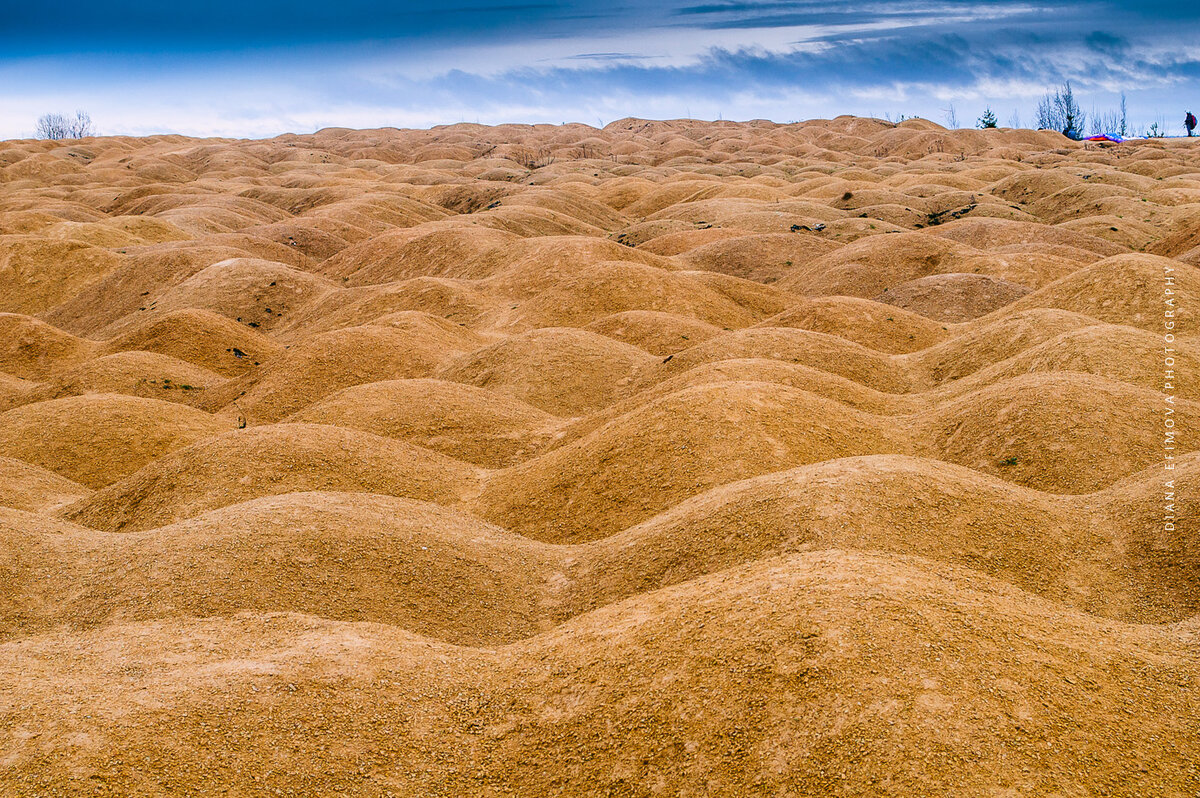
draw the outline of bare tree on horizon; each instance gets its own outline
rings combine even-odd
[[[945,122],[948,129],[959,129],[959,122],[955,106],[953,102],[951,102],[948,108],[943,110]]]
[[[39,139],[52,140],[77,139],[97,135],[89,113],[78,109],[74,116],[61,113],[49,113],[42,116],[38,119],[35,137]]]
[[[1070,138],[1077,139],[1082,137],[1087,118],[1075,98],[1070,81],[1066,81],[1061,88],[1052,95],[1048,93],[1039,101],[1036,112],[1036,123],[1039,129],[1057,130]]]

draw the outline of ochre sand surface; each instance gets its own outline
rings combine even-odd
[[[1200,146],[1181,139],[1099,147],[1029,130],[947,131],[932,123],[841,118],[796,124],[622,120],[605,127],[456,125],[424,131],[330,129],[260,142],[162,137],[0,142],[0,795],[8,796],[1056,796],[1195,796],[1200,790],[1200,273]],[[1164,310],[1175,320],[1172,387],[1164,385]],[[1163,448],[1169,408],[1175,449]]]

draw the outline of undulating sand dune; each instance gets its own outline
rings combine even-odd
[[[842,118],[794,124],[621,120],[604,127],[459,124],[418,131],[332,129],[262,141],[158,137],[0,143],[0,795],[317,795],[1188,796],[1200,793],[1200,273],[1200,148],[1185,140],[1077,144],[1045,130],[948,131],[931,122]]]

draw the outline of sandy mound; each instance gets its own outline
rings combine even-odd
[[[65,517],[89,527],[115,532],[144,530],[194,516],[224,506],[269,495],[316,490],[388,494],[444,504],[456,503],[477,479],[474,468],[413,445],[349,429],[312,424],[279,424],[255,429],[240,430],[196,444],[153,461],[135,473],[66,510]]]
[[[985,275],[960,273],[950,273],[927,276],[893,286],[876,297],[875,301],[898,307],[937,321],[959,323],[980,317],[1005,306],[1030,293],[1031,289],[1025,286]]]
[[[728,382],[759,382],[794,388],[836,401],[850,408],[878,415],[891,415],[912,413],[927,406],[927,397],[920,395],[909,396],[880,392],[849,379],[813,367],[767,358],[730,358],[701,364],[641,388],[603,410],[573,421],[563,429],[560,443],[569,443],[622,416],[639,409],[649,402],[689,388]]]
[[[8,457],[0,457],[0,506],[33,512],[51,510],[87,495],[91,492],[83,486],[42,468]]]
[[[619,312],[596,320],[587,325],[586,329],[638,347],[656,355],[667,355],[681,350],[720,334],[721,330],[715,326],[694,318],[656,311],[633,310]]]
[[[1099,184],[1082,184],[1068,187],[1028,205],[1029,211],[1046,223],[1052,225],[1075,219],[1104,214],[1122,215],[1128,211],[1146,212],[1137,206],[1142,203],[1132,198],[1136,192],[1119,187]]]
[[[838,245],[812,235],[782,233],[770,235],[746,236],[711,243],[689,250],[678,259],[690,269],[714,271],[759,282],[772,283],[811,263],[815,259],[838,249]]]
[[[513,247],[521,240],[516,234],[474,226],[429,231],[418,228],[398,230],[373,237],[344,251],[321,264],[320,273],[352,285],[367,285],[420,277],[475,278],[488,275],[474,272],[467,265],[493,249]]]
[[[994,316],[957,327],[951,337],[902,361],[923,389],[958,380],[1055,338],[1065,332],[1094,325],[1096,320],[1083,315],[1055,309],[1037,308],[1017,311],[1010,308],[1000,312]]]
[[[1035,244],[1045,246],[1066,246],[1092,253],[1096,256],[1106,257],[1120,254],[1125,249],[1102,238],[1058,227],[1032,223],[1026,223],[994,218],[971,218],[947,222],[930,230],[930,234],[980,249],[991,250],[1006,246]]]
[[[78,242],[109,249],[188,239],[188,235],[172,225],[161,220],[138,217],[114,217],[103,222],[60,222],[39,231],[41,235],[50,238]]]
[[[579,192],[566,189],[540,189],[513,194],[499,201],[499,207],[524,206],[540,207],[574,218],[587,225],[610,231],[625,227],[628,223],[628,219],[608,205],[586,196],[580,196]]]
[[[457,351],[464,352],[473,350],[487,343],[492,337],[478,334],[467,328],[465,324],[422,311],[408,310],[401,310],[385,314],[374,319],[371,326],[380,326],[407,333],[415,338],[423,338],[433,345],[441,348],[448,352]]]
[[[637,231],[632,231],[627,237],[617,236],[619,243],[631,243],[644,251],[659,255],[668,256],[678,255],[719,242],[746,236],[750,232],[739,228],[717,227],[695,228],[690,223],[674,220],[658,222],[649,222],[648,225],[667,226],[672,231],[659,234],[649,238],[643,243],[637,242]],[[685,229],[672,229],[675,225]]]
[[[91,337],[106,338],[122,330],[147,311],[159,294],[180,283],[207,267],[224,260],[252,257],[251,253],[231,246],[193,241],[187,241],[128,249],[120,265],[86,290],[81,291],[43,316],[50,322],[66,330]]]
[[[1147,251],[1153,254],[1178,258],[1200,247],[1200,232],[1193,223],[1188,223],[1179,229],[1164,236],[1149,247]],[[1194,217],[1188,216],[1188,222],[1194,222]],[[1192,201],[1200,202],[1200,197]]]
[[[810,296],[841,295],[870,298],[895,285],[926,276],[957,271],[956,263],[980,252],[975,248],[920,233],[899,233],[890,235],[865,237],[849,244],[794,271],[777,283],[781,288]]]
[[[478,499],[479,514],[506,528],[547,542],[572,542],[605,536],[715,485],[820,460],[894,450],[897,444],[878,428],[875,419],[815,395],[777,385],[758,383],[724,383],[687,389],[656,400],[609,423],[576,442],[494,476]],[[797,418],[811,418],[810,424],[795,424]]]
[[[527,404],[497,393],[463,384],[424,379],[378,382],[352,387],[329,396],[298,413],[293,420],[353,428],[391,438],[402,439],[458,459],[488,467],[503,467],[529,458],[555,436],[561,420]]]
[[[0,413],[21,405],[50,398],[53,391],[49,386],[38,382],[17,378],[0,372]]]
[[[499,314],[498,309],[512,304],[477,289],[470,282],[426,277],[328,294],[297,316],[292,327],[297,333],[308,335],[372,323],[392,313],[419,312],[443,318],[455,324],[476,326]]]
[[[504,296],[521,297],[532,296],[567,278],[587,274],[592,264],[613,261],[622,261],[670,270],[677,268],[672,261],[608,241],[594,238],[577,236],[568,237],[552,236],[523,241],[515,245],[494,250],[475,259],[464,267],[480,277],[489,277],[487,288]]]
[[[0,456],[11,457],[52,471],[66,478],[92,488],[100,487],[123,478],[161,455],[230,428],[231,422],[171,402],[109,394],[89,394],[26,405],[0,414]]]
[[[754,318],[729,298],[698,281],[687,276],[637,264],[606,262],[591,265],[587,273],[565,279],[517,306],[512,314],[515,324],[545,327],[584,327],[604,316],[625,311],[675,312],[713,326],[727,328],[747,326]]]
[[[1128,214],[1136,214],[1140,209],[1132,202],[1122,213],[1118,211],[1107,215],[1093,214],[1083,218],[1065,221],[1056,226],[1065,229],[1087,233],[1113,242],[1119,245],[1122,251],[1143,251],[1160,236],[1159,228],[1147,222],[1142,222],[1127,218]]]
[[[105,343],[104,350],[111,353],[126,351],[141,351],[154,352],[190,363],[202,369],[226,376],[245,374],[281,352],[281,345],[248,327],[212,311],[189,309],[168,312],[146,321]]]
[[[536,590],[548,570],[537,546],[463,514],[427,503],[385,496],[320,492],[260,498],[157,529],[113,535],[78,528],[54,529],[55,562],[42,565],[53,577],[19,591],[11,600],[32,606],[22,614],[25,627],[45,627],[64,622],[85,626],[140,619],[226,615],[250,612],[302,612],[318,616],[385,623],[466,644],[501,642],[537,632]],[[86,574],[94,574],[83,591],[67,588]]]
[[[53,391],[59,396],[93,393],[122,394],[195,405],[200,403],[203,390],[221,384],[226,380],[223,376],[170,356],[150,352],[124,351],[93,359],[66,371],[47,381]]]
[[[1099,324],[1070,330],[1022,351],[1010,358],[983,369],[968,378],[954,384],[954,388],[963,388],[965,383],[985,384],[1033,372],[1081,372],[1154,390],[1162,390],[1165,384],[1162,360],[1163,341],[1160,336],[1146,331],[1117,325]],[[1192,369],[1200,369],[1200,351],[1195,344],[1175,342],[1174,348],[1175,372],[1181,374],[1197,373]],[[1195,401],[1200,400],[1200,385],[1190,381],[1180,382],[1176,380],[1171,391],[1178,397]]]
[[[1124,567],[1142,588],[1147,602],[1163,608],[1156,620],[1172,620],[1182,617],[1194,626],[1200,602],[1197,592],[1199,564],[1189,521],[1176,525],[1174,530],[1167,529],[1163,521],[1166,494],[1163,470],[1157,464],[1146,471],[1122,480],[1104,492],[1105,503],[1104,514],[1109,522],[1123,531],[1120,539]],[[1175,460],[1175,470],[1169,473],[1174,491],[1172,503],[1178,520],[1195,518],[1198,480],[1200,473],[1200,456],[1193,453]]]
[[[1196,598],[1196,590],[1165,592],[1149,601],[1153,579],[1130,578],[1131,562],[1120,545],[1129,528],[1121,515],[1106,525],[1093,522],[1094,502],[1108,500],[1106,493],[1088,497],[1058,497],[1015,486],[959,466],[915,458],[887,455],[843,459],[750,479],[710,490],[630,529],[591,544],[588,566],[576,579],[583,607],[602,606],[631,592],[676,584],[750,560],[813,549],[841,548],[913,554],[975,568],[1027,590],[1086,611],[1128,620],[1157,622],[1187,616]],[[1147,487],[1145,478],[1126,491],[1141,496]]]
[[[989,387],[938,407],[918,419],[916,452],[967,466],[1026,486],[1057,493],[1084,493],[1105,487],[1119,478],[1162,461],[1163,395],[1156,392],[1080,373],[1033,374]],[[1188,415],[1196,415],[1190,403],[1179,399],[1180,452],[1191,450]]]
[[[1200,265],[1200,247],[1197,247],[1176,257],[1177,260],[1188,265],[1196,267]]]
[[[346,232],[334,226],[314,225],[309,219],[303,223],[281,222],[248,228],[246,232],[288,248],[299,254],[298,265],[303,266],[321,262],[337,254],[350,245],[350,241],[341,234]]]
[[[693,204],[720,192],[721,186],[714,181],[704,180],[685,180],[675,181],[666,185],[655,187],[644,192],[640,198],[621,209],[628,218],[650,217],[671,206],[685,204]]]
[[[1175,321],[1180,329],[1192,329],[1195,325],[1197,300],[1200,300],[1200,278],[1194,270],[1173,260],[1150,255],[1137,254],[1118,256],[1100,261],[1076,272],[1017,301],[1011,308],[1053,307],[1077,312],[1102,321],[1138,327],[1161,333],[1165,309],[1164,300],[1168,298],[1174,302]],[[1173,278],[1175,295],[1169,297],[1163,296],[1167,277]]]
[[[918,314],[885,306],[878,303],[847,297],[830,297],[805,300],[786,311],[761,322],[759,327],[791,327],[835,335],[881,352],[900,354],[925,349],[946,336],[944,327]]]
[[[382,326],[368,325],[315,335],[287,350],[264,365],[250,377],[226,384],[209,400],[212,406],[234,406],[251,425],[275,422],[330,394],[349,386],[392,379],[429,376],[442,361],[453,356],[455,351],[445,351],[440,336]]]
[[[702,364],[731,359],[766,358],[805,365],[847,378],[878,390],[893,393],[903,393],[910,389],[911,379],[908,372],[886,355],[837,336],[803,329],[775,327],[757,327],[732,332],[710,339],[665,360],[643,374],[641,384],[652,383]]]
[[[724,295],[750,313],[753,318],[759,320],[776,314],[793,305],[797,300],[795,295],[775,287],[766,285],[736,277],[708,271],[685,272],[682,276],[686,276],[703,284]]]
[[[1036,171],[1024,172],[1001,179],[989,189],[991,193],[1007,201],[1028,204],[1048,197],[1066,188],[1078,185],[1083,181],[1080,177],[1065,170],[1038,170]]]
[[[91,355],[98,348],[93,342],[78,338],[30,316],[10,313],[0,313],[0,371],[24,379],[43,379],[76,365]]]
[[[332,284],[283,264],[251,259],[239,258],[213,264],[165,292],[149,305],[147,309],[166,311],[189,309],[209,310],[261,331],[268,331],[289,321],[291,316],[323,293],[333,289]]]
[[[492,209],[475,214],[472,222],[478,225],[515,234],[524,238],[543,236],[575,236],[598,237],[605,235],[605,230],[585,223],[565,214],[548,209],[534,206],[520,207],[503,204]]]
[[[594,333],[569,328],[532,330],[455,359],[437,372],[438,378],[477,386],[514,398],[555,415],[570,416],[605,407],[630,385],[638,370],[655,362],[654,358],[641,350]]]
[[[654,779],[670,792],[880,792],[878,772],[890,774],[882,794],[960,794],[1002,782],[1097,791],[1118,777],[1143,794],[1171,794],[1190,764],[1187,755],[1155,741],[1186,738],[1198,719],[1189,684],[1199,668],[1186,636],[1167,630],[1112,624],[1055,606],[965,569],[931,566],[925,561],[831,552],[769,560],[631,599],[504,650],[458,648],[391,628],[290,615],[129,624],[57,637],[42,634],[0,649],[0,671],[8,684],[23,676],[25,706],[72,738],[98,741],[71,759],[92,768],[105,761],[156,755],[171,783],[220,790],[240,788],[247,770],[270,758],[258,782],[265,788],[331,793],[362,781],[363,756],[379,762],[379,780],[398,793],[550,793],[569,780],[612,790]],[[69,777],[58,736],[11,752],[6,786],[40,791]],[[108,782],[122,792],[140,788],[147,777],[119,766]],[[216,735],[230,743],[226,757],[210,759],[201,741]],[[281,756],[276,742],[306,720],[308,730]],[[679,767],[670,752],[689,749],[700,768]],[[395,735],[415,714],[422,718],[422,735]],[[144,690],[163,697],[159,703],[134,700]],[[664,677],[674,681],[670,702],[661,696]],[[499,735],[489,746],[465,731]],[[943,663],[950,655],[971,667],[951,668]],[[397,759],[410,764],[393,772],[383,764]],[[144,675],[136,681],[118,677],[132,668]],[[607,740],[593,757],[573,757]],[[124,706],[119,725],[110,713]],[[1129,756],[1144,764],[1130,771]]]
[[[0,312],[34,314],[48,310],[94,284],[120,264],[121,256],[114,252],[79,242],[51,240],[19,236],[0,236]]]
[[[1098,259],[1091,256],[1080,258],[1079,251],[1068,248],[1071,257],[1056,255],[1038,245],[1024,245],[1018,244],[1000,247],[990,253],[962,259],[956,266],[959,272],[989,276],[1036,289],[1069,275]]]

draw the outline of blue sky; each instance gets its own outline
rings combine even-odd
[[[1063,80],[1072,80],[1085,110],[1109,110],[1124,90],[1134,124],[1164,123],[1176,134],[1186,108],[1200,113],[1200,2],[1043,2],[1036,0],[899,0],[895,2],[639,0],[553,2],[549,0],[447,0],[442,4],[356,0],[116,2],[61,0],[52,4],[0,0],[0,138],[30,135],[41,112],[88,109],[102,134],[161,133],[255,137],[327,127],[427,126],[462,121],[607,123],[624,116],[796,120],[841,114],[920,115],[945,124],[950,107],[966,127],[989,105],[1004,124],[1015,116],[1028,126],[1039,96]]]

